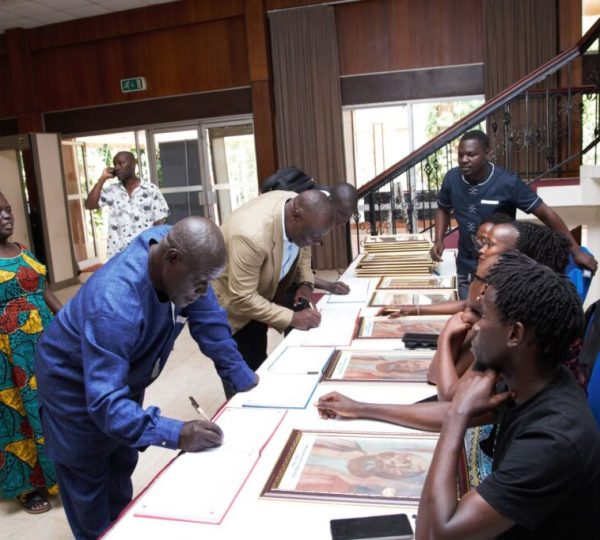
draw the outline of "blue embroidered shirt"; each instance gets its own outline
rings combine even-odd
[[[143,392],[161,372],[177,338],[187,319],[191,334],[204,354],[212,359],[220,376],[231,382],[238,391],[255,384],[256,376],[242,358],[232,337],[225,311],[218,305],[213,289],[182,310],[158,297],[148,275],[148,257],[151,244],[159,241],[171,230],[169,225],[161,225],[141,233],[125,251],[114,257],[91,277],[72,300],[63,307],[38,342],[36,354],[36,371],[48,453],[57,462],[84,460],[111,450],[119,443],[139,448],[154,444],[176,449],[183,421],[162,417],[157,407],[142,408]]]
[[[473,244],[472,237],[476,232],[483,218],[494,212],[502,212],[514,217],[517,208],[527,213],[533,213],[543,202],[526,184],[515,175],[508,172],[494,164],[490,164],[493,168],[489,178],[478,184],[472,185],[464,179],[459,168],[453,168],[445,175],[442,185],[439,191],[437,203],[439,207],[449,212],[453,210],[459,229],[459,244],[457,262],[457,271],[460,276],[475,272],[477,264],[477,255]]]

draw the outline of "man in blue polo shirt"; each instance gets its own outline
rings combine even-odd
[[[582,251],[562,219],[549,207],[519,178],[487,160],[490,149],[489,140],[485,132],[475,130],[466,133],[461,139],[458,150],[458,167],[452,169],[446,174],[439,192],[435,220],[435,239],[431,254],[433,260],[440,261],[444,249],[443,240],[453,212],[459,228],[459,243],[457,265],[460,299],[466,299],[468,292],[468,284],[477,264],[477,253],[473,243],[473,238],[483,218],[494,212],[503,212],[515,218],[517,208],[527,213],[532,213],[549,227],[565,235],[571,243],[570,250],[575,263],[579,266],[595,272],[597,268],[597,262],[594,257]]]

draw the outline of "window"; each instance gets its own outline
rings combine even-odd
[[[431,101],[417,101],[384,105],[364,106],[346,109],[344,113],[345,125],[347,169],[350,181],[354,180],[358,188],[406,156],[482,104],[484,100],[482,96],[469,97]]]

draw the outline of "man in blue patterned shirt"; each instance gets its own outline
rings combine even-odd
[[[75,296],[59,313],[37,344],[36,368],[47,453],[55,463],[65,510],[76,539],[95,539],[125,507],[132,498],[131,475],[136,465],[138,450],[153,445],[188,451],[201,451],[221,444],[222,432],[214,423],[201,421],[184,422],[162,416],[157,406],[142,407],[144,391],[160,373],[186,320],[202,352],[214,360],[218,374],[240,392],[257,384],[257,377],[244,361],[232,338],[225,311],[219,306],[209,282],[220,274],[225,264],[224,238],[215,224],[203,218],[186,218],[174,226],[160,225],[140,234],[125,251],[113,258],[90,278]]]

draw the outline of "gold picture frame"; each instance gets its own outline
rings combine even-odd
[[[454,290],[442,290],[438,289],[430,290],[407,290],[397,291],[396,290],[375,290],[372,294],[368,305],[372,307],[397,307],[403,305],[428,306],[446,302],[458,301],[458,293]]]
[[[359,318],[355,335],[355,339],[400,339],[407,333],[435,334],[439,334],[450,316],[439,315],[431,316],[410,316],[395,318],[394,319],[380,316]]]
[[[416,383],[427,382],[427,374],[435,351],[397,351],[375,350],[360,350],[348,349],[335,351],[324,370],[322,380],[326,382],[405,382]]]
[[[370,433],[293,430],[278,459],[261,495],[266,498],[287,499],[304,499],[396,504],[402,501],[406,504],[418,504],[422,489],[438,438],[437,434],[421,433]]]

